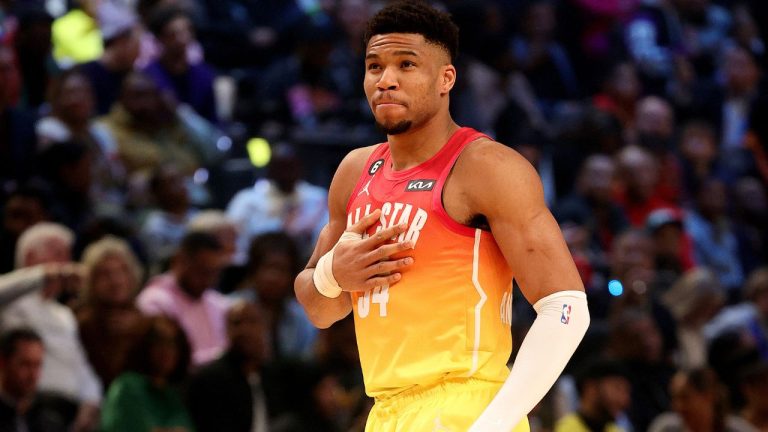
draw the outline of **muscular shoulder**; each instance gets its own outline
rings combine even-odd
[[[479,139],[466,147],[457,161],[452,175],[463,197],[475,213],[487,215],[499,210],[506,211],[516,208],[538,207],[539,204],[543,204],[543,191],[539,177],[535,169],[524,157],[514,150],[498,142],[488,139]]]

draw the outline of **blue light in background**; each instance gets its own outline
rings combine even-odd
[[[618,280],[611,280],[608,284],[608,289],[610,294],[614,296],[619,296],[623,294],[623,287],[622,283]]]

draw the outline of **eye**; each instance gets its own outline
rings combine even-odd
[[[379,64],[375,63],[371,63],[367,65],[367,70],[376,70],[380,69],[380,68]]]
[[[417,66],[412,61],[406,60],[401,63],[401,68],[411,68]]]

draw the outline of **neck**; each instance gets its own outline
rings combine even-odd
[[[393,162],[393,169],[397,171],[408,169],[418,165],[427,160],[437,153],[459,127],[451,118],[445,106],[445,113],[439,113],[422,126],[397,135],[389,135],[388,140]]]
[[[174,54],[165,54],[161,57],[160,61],[163,66],[171,73],[175,75],[184,73],[189,67],[186,57],[186,53],[182,53],[178,55]]]
[[[711,432],[715,429],[714,426],[714,417],[711,412],[704,412],[692,418],[688,419],[691,423],[686,422],[690,430],[704,432]]]
[[[742,416],[750,423],[761,430],[768,430],[768,410],[761,410],[757,408],[753,407],[746,407],[743,412]]]

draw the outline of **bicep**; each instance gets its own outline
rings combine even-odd
[[[554,292],[566,290],[583,290],[583,285],[570,253],[557,223],[546,205],[540,179],[534,168],[518,154],[508,149],[493,149],[474,162],[482,164],[474,170],[480,169],[488,175],[479,180],[485,182],[485,187],[474,186],[471,190],[477,190],[474,201],[478,211],[487,217],[491,230],[523,293],[529,302],[533,303]]]

